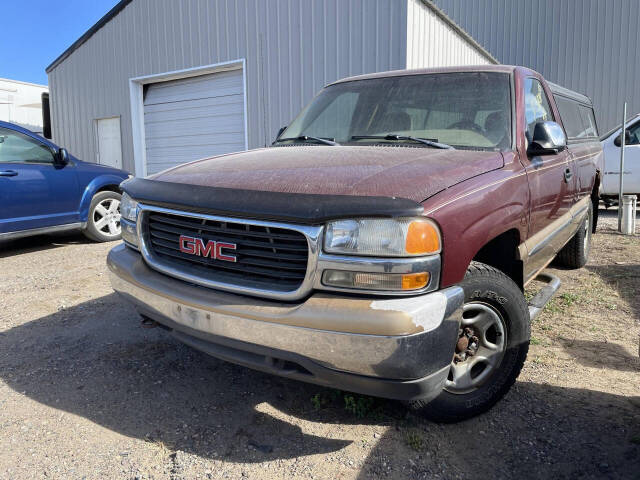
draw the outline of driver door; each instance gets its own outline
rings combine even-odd
[[[526,242],[529,258],[525,273],[526,279],[545,266],[562,246],[562,226],[566,220],[570,218],[570,210],[575,200],[575,166],[567,148],[558,153],[538,156],[527,156],[524,162],[530,191],[530,207],[529,236]],[[556,121],[545,90],[537,79],[528,77],[524,83],[525,90],[524,94],[527,144],[531,141],[536,123],[544,121]]]
[[[0,126],[0,233],[4,233],[48,227],[78,222],[79,189],[74,166],[70,163],[64,166],[55,165],[53,149],[35,138],[21,132]]]

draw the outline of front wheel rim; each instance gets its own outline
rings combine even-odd
[[[101,201],[95,206],[93,213],[93,222],[96,229],[99,232],[104,236],[113,238],[118,237],[121,233],[120,216],[120,200],[113,198],[109,198]]]
[[[450,371],[444,387],[446,391],[456,394],[464,394],[472,392],[482,386],[495,372],[501,364],[507,344],[507,332],[504,320],[499,312],[488,304],[472,302],[463,305],[463,317],[456,347],[456,352],[452,361]]]

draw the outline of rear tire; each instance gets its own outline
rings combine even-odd
[[[528,352],[530,337],[530,321],[528,307],[522,291],[512,280],[499,270],[478,262],[472,262],[460,286],[464,289],[465,298],[463,322],[450,373],[443,391],[431,402],[414,401],[409,403],[409,407],[430,420],[447,423],[462,421],[487,411],[507,393],[520,373]],[[460,356],[466,352],[460,350],[460,341],[464,336],[472,346],[477,341],[478,347],[472,355]],[[471,328],[474,335],[469,338],[467,328]]]
[[[98,242],[103,242],[112,241],[120,239],[121,232],[120,221],[120,210],[121,194],[113,191],[103,191],[95,194],[91,202],[86,226],[83,232],[85,236],[91,240]]]
[[[583,222],[574,236],[557,254],[557,263],[565,267],[572,269],[582,268],[587,263],[590,250],[592,232],[593,216],[593,202],[589,202],[589,208],[587,217]]]

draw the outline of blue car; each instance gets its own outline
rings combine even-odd
[[[66,150],[59,147],[42,137],[16,125],[0,121],[0,240],[10,239],[32,235],[79,229],[91,240],[102,242],[120,239],[120,183],[129,177],[128,173],[122,170],[81,161],[68,154]]]

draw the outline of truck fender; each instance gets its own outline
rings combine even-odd
[[[527,226],[523,221],[526,216],[526,208],[524,203],[514,202],[483,215],[478,211],[478,215],[474,218],[467,217],[465,220],[446,225],[443,229],[444,244],[447,244],[448,238],[464,238],[467,243],[466,248],[456,248],[455,241],[443,250],[443,272],[440,285],[444,287],[459,283],[463,279],[467,269],[473,260],[483,248],[495,239],[509,231],[518,231],[518,242],[527,235]],[[515,259],[515,251],[513,252],[505,252],[505,256],[513,254]]]

